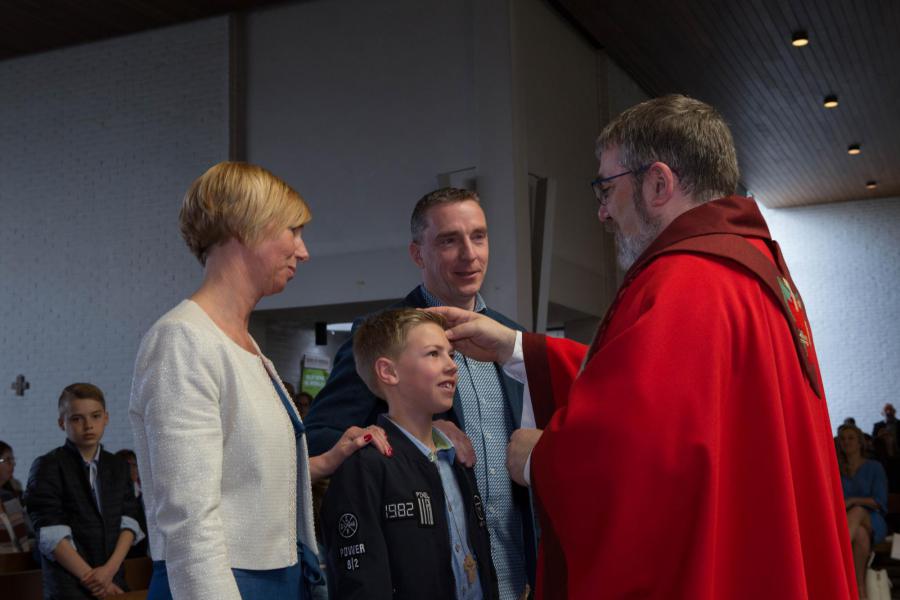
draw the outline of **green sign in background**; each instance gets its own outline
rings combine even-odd
[[[329,372],[325,369],[313,368],[308,368],[304,367],[302,371],[300,391],[308,393],[314,398],[324,386],[327,380]]]

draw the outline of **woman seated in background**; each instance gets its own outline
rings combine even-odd
[[[0,553],[28,552],[34,547],[34,535],[29,521],[23,509],[21,502],[21,487],[14,485],[13,473],[16,463],[12,448],[6,442],[0,441]]]
[[[130,410],[154,567],[148,600],[170,599],[264,600],[309,598],[309,587],[320,580],[313,527],[311,482],[330,475],[349,455],[370,442],[387,454],[386,434],[379,427],[349,428],[329,452],[309,459],[303,424],[271,362],[263,355],[248,331],[250,314],[262,297],[282,292],[308,254],[300,233],[311,215],[305,202],[291,187],[261,167],[228,161],[214,166],[193,183],[183,201],[180,216],[181,235],[205,270],[201,287],[156,322],[142,340],[136,360]]]
[[[865,581],[866,565],[873,545],[882,541],[888,532],[885,517],[887,502],[887,478],[883,467],[879,462],[865,458],[863,454],[864,439],[861,430],[852,425],[842,425],[838,430],[838,460],[845,503],[860,599],[866,600]]]

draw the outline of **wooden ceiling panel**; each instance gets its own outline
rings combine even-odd
[[[279,0],[95,0],[0,0],[0,60],[17,56],[49,50],[69,45],[88,42],[197,19],[278,3]]]
[[[690,2],[635,0],[626,4],[591,0],[556,0],[553,4],[574,21],[651,95],[685,93],[716,105],[733,129],[744,183],[767,206],[790,206],[865,198],[900,196],[900,42],[900,1],[880,0],[852,3],[841,0],[694,0]],[[805,48],[794,48],[790,43],[792,32],[806,29],[812,42]],[[829,110],[821,106],[825,95],[838,94],[840,107]],[[848,144],[861,143],[862,155],[847,155]],[[867,180],[878,180],[877,191],[865,190]]]

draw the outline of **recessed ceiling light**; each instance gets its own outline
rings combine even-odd
[[[824,108],[835,108],[839,105],[838,101],[838,97],[835,95],[829,95],[824,98],[823,103]]]
[[[866,186],[865,184],[866,189],[873,190],[877,188],[877,181],[873,180],[871,180],[866,182]]]
[[[861,152],[861,148],[859,144],[852,144],[850,145],[849,145],[847,150],[848,154],[853,155],[859,155]]]
[[[792,36],[792,42],[791,42],[794,47],[803,47],[809,44],[809,37],[806,31],[801,30],[799,31],[795,31]]]

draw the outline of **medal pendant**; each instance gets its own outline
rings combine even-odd
[[[464,559],[464,570],[467,576],[468,582],[471,585],[475,583],[477,575],[477,566],[475,561],[471,553],[467,553]]]

